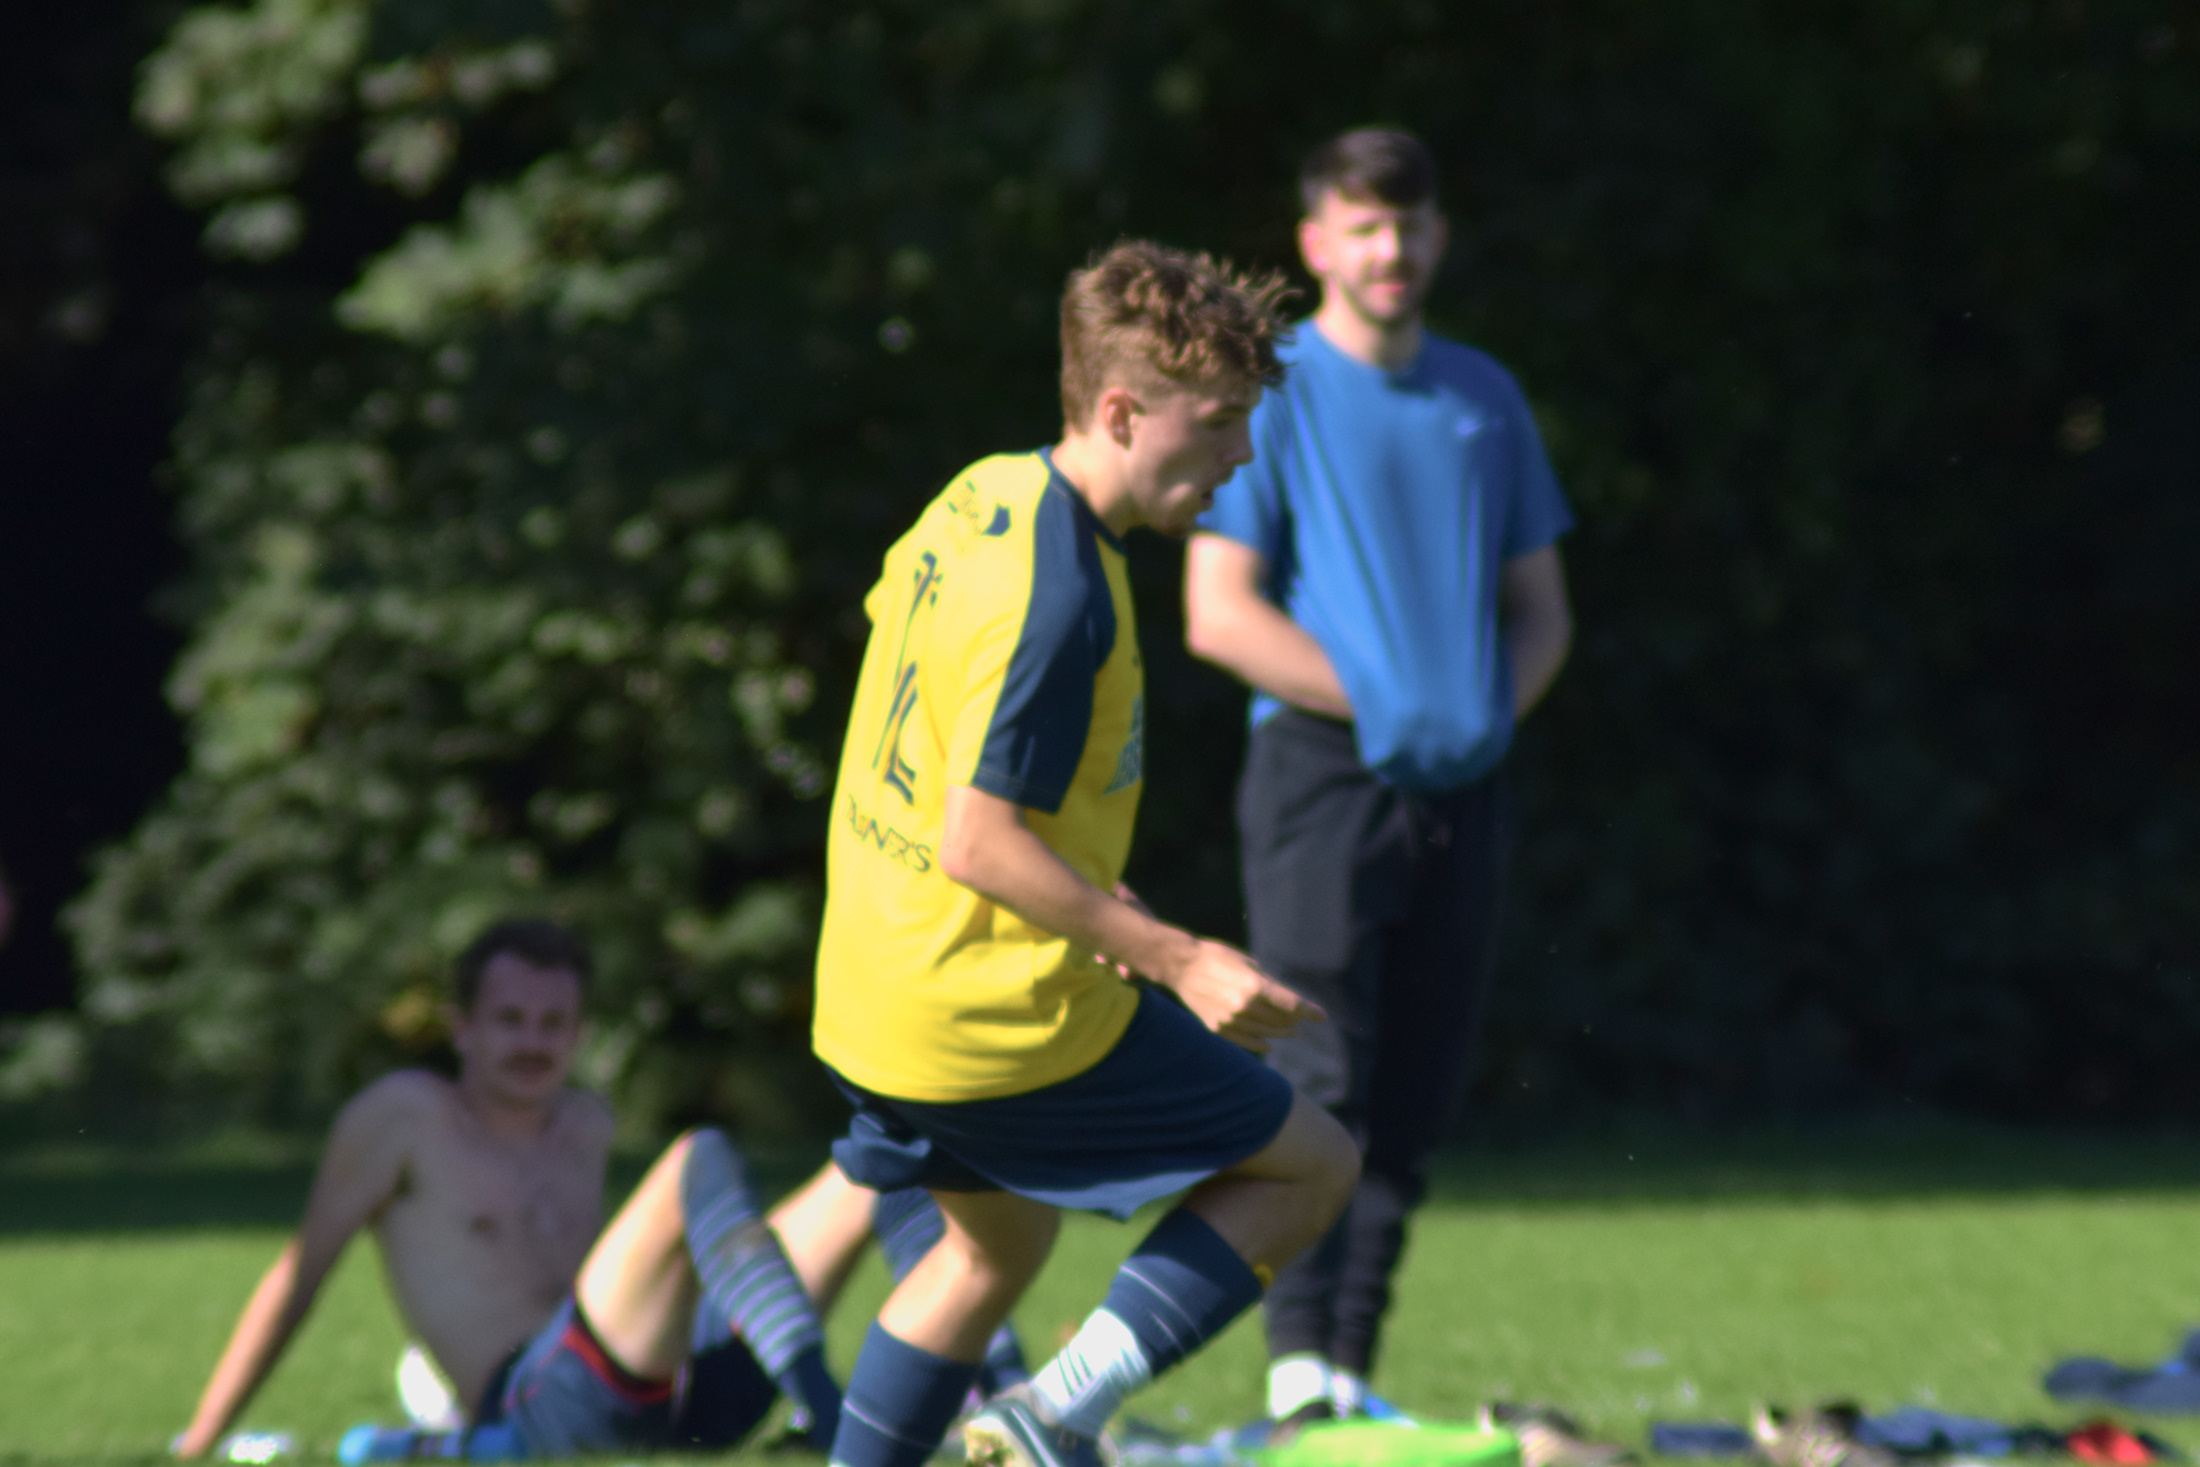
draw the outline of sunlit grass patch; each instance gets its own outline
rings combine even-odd
[[[2071,1420],[2035,1384],[2050,1359],[2078,1351],[2150,1359],[2200,1315],[2200,1193],[2174,1147],[2108,1164],[2093,1150],[2048,1147],[1982,1170],[1976,1150],[1890,1158],[1880,1152],[1814,1163],[1800,1150],[1772,1166],[1726,1150],[1637,1165],[1618,1151],[1459,1161],[1417,1223],[1376,1387],[1412,1411],[1458,1419],[1489,1398],[1547,1401],[1569,1408],[1604,1435],[1639,1445],[1653,1418],[1740,1419],[1753,1399],[1802,1404],[1841,1394],[1881,1409],[1911,1401],[2009,1419]],[[88,1226],[102,1195],[79,1173],[80,1192],[40,1207],[22,1188],[67,1191],[56,1173],[0,1175],[0,1460],[115,1462],[153,1458],[182,1425],[239,1305],[283,1237],[265,1218],[302,1185],[302,1172],[188,1169],[108,1177],[114,1210],[139,1197],[135,1220],[105,1231]],[[321,1457],[349,1424],[398,1414],[390,1376],[402,1341],[368,1247],[355,1247],[246,1425],[288,1431]],[[1200,1434],[1260,1410],[1262,1358],[1257,1320],[1249,1320],[1132,1403],[1135,1413]],[[1141,1229],[1078,1218],[1018,1317],[1034,1357],[1043,1358],[1092,1306]],[[886,1280],[870,1260],[832,1323],[835,1361],[844,1372]],[[226,1188],[251,1224],[214,1226]],[[2200,1434],[2173,1421],[2148,1424],[2190,1446]]]

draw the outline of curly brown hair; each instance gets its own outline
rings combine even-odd
[[[1113,380],[1146,387],[1201,387],[1229,381],[1279,385],[1285,373],[1276,349],[1286,330],[1279,312],[1291,289],[1280,272],[1242,273],[1206,254],[1195,255],[1146,241],[1121,241],[1070,275],[1061,303],[1061,395],[1065,424],[1074,429],[1087,423],[1103,390]]]

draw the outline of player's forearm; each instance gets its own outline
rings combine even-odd
[[[199,1457],[212,1449],[248,1403],[270,1371],[310,1304],[310,1293],[299,1288],[298,1262],[299,1246],[294,1240],[263,1276],[246,1305],[200,1399],[191,1424],[175,1444],[177,1456]]]
[[[970,789],[956,789],[949,792],[949,812],[941,855],[944,872],[952,879],[1043,930],[1090,949],[1156,981],[1168,983],[1192,961],[1198,940],[1084,880],[1016,816],[1013,805]]]
[[[1224,668],[1245,682],[1286,703],[1331,717],[1351,719],[1352,707],[1326,651],[1313,636],[1269,602],[1256,596],[1202,598],[1193,602],[1187,624],[1187,643],[1194,655]]]
[[[1514,720],[1519,721],[1539,702],[1552,685],[1569,652],[1572,635],[1571,616],[1563,606],[1516,619],[1505,627],[1514,683]]]

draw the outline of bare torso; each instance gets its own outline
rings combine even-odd
[[[604,1179],[613,1124],[607,1106],[583,1091],[565,1090],[541,1135],[518,1140],[493,1134],[467,1109],[455,1084],[424,1072],[408,1072],[379,1083],[407,1087],[408,1141],[403,1169],[395,1191],[371,1219],[389,1288],[405,1321],[442,1367],[471,1411],[499,1364],[540,1328],[573,1287],[578,1270],[602,1224]]]

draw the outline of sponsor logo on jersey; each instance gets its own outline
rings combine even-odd
[[[1134,703],[1131,728],[1112,777],[1104,792],[1109,795],[1123,790],[1140,781],[1143,770],[1143,744],[1144,700],[1141,694]]]

